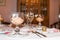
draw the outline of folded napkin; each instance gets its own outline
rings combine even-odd
[[[0,32],[0,34],[9,34],[11,32],[6,31],[8,32]]]

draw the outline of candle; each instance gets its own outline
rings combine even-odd
[[[45,32],[47,31],[47,27],[46,26],[42,26],[42,31]]]

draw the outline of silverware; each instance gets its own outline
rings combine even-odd
[[[36,31],[31,31],[37,35],[41,37],[40,35],[42,35],[43,37],[48,37],[47,36],[41,33]],[[39,34],[39,35],[38,34]]]
[[[41,36],[36,33],[35,33],[38,37],[43,38]],[[34,32],[33,31],[33,33],[34,33]]]
[[[47,36],[43,34],[36,31],[35,33],[37,33],[45,37],[47,37]]]

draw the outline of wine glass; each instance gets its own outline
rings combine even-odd
[[[40,14],[39,15],[35,15],[36,17],[37,22],[40,22],[38,23],[39,27],[41,27],[41,23],[44,19],[44,16]]]
[[[19,14],[17,13],[16,13],[12,14],[12,16],[11,20],[12,24],[15,24],[16,26],[14,35],[15,34],[20,34],[19,31],[20,33],[19,25],[21,25],[22,24],[24,20],[20,17],[19,18]]]
[[[25,13],[25,15],[26,25],[28,25],[28,19],[29,13]]]
[[[28,18],[30,25],[33,20],[34,18],[34,13],[30,12]]]
[[[34,17],[34,13],[30,12],[26,14],[27,24],[30,24],[31,25],[32,20],[33,22]]]

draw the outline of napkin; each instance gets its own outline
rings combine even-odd
[[[11,32],[0,32],[0,34],[9,34]]]

